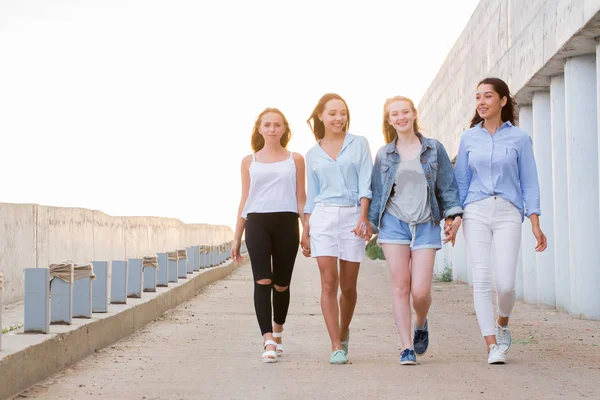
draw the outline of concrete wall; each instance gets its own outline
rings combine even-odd
[[[105,260],[139,258],[159,252],[171,251],[180,248],[203,244],[219,244],[232,239],[233,233],[229,227],[204,224],[186,224],[176,219],[153,217],[113,217],[98,211],[79,208],[50,207],[31,204],[16,204],[0,203],[0,270],[5,274],[4,303],[9,303],[21,300],[23,296],[23,269],[33,267],[47,267],[51,264],[70,258],[79,264],[96,260]]]
[[[566,311],[581,318],[600,319],[600,271],[597,267],[597,251],[600,235],[600,209],[599,186],[600,178],[598,128],[600,117],[600,44],[600,0],[482,0],[419,105],[420,122],[426,135],[439,139],[453,158],[456,154],[461,133],[468,128],[475,109],[475,92],[477,83],[485,77],[496,76],[507,82],[518,103],[519,125],[532,136],[539,178],[542,211],[541,226],[548,239],[548,249],[542,253],[534,252],[535,242],[528,219],[523,225],[523,238],[516,276],[516,296],[525,302]],[[462,244],[452,249],[445,249],[439,253],[436,271],[451,259],[454,278],[470,283],[470,269]]]
[[[532,92],[538,88],[549,87],[550,77],[563,71],[565,57],[595,52],[596,43],[594,38],[600,35],[597,13],[600,9],[600,0],[482,0],[433,81],[418,106],[420,123],[427,135],[439,139],[445,146],[451,158],[456,155],[461,132],[469,127],[470,120],[474,113],[476,83],[488,76],[496,76],[505,80],[521,104],[530,103]]]

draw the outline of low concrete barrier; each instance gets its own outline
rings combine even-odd
[[[240,266],[248,262],[246,256],[246,261],[239,263],[229,262],[222,266],[197,272],[169,287],[158,287],[156,292],[144,294],[144,298],[131,298],[127,304],[111,305],[107,313],[94,313],[91,319],[74,319],[72,325],[53,325],[50,334],[42,335],[25,335],[22,328],[3,337],[3,347],[0,353],[0,399],[10,398],[34,384],[77,362],[90,354],[131,334],[167,311],[190,299],[202,288],[217,280],[224,278]],[[25,269],[26,293],[31,294],[25,296],[25,315],[30,309],[29,321],[26,317],[26,325],[30,332],[40,332],[49,333],[49,269],[39,268]],[[126,281],[127,261],[113,261],[112,267],[117,269],[121,278]],[[97,280],[101,271],[96,271]]]

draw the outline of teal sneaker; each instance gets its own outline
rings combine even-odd
[[[344,351],[345,355],[349,354],[348,353],[349,341],[349,335],[350,337],[349,331],[348,331],[346,340],[341,342],[343,351]]]
[[[346,364],[348,361],[345,354],[343,350],[337,350],[332,353],[330,360],[330,364]]]

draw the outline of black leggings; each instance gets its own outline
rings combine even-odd
[[[290,300],[289,287],[296,257],[299,247],[299,219],[297,213],[289,212],[277,212],[273,213],[251,213],[247,215],[245,240],[250,258],[254,280],[254,299],[255,309],[260,329],[262,334],[272,332],[271,312],[273,308],[273,321],[278,324],[284,324],[286,319]],[[283,291],[272,290],[273,285],[289,288]],[[265,279],[271,280],[271,284],[258,284],[257,281]],[[273,292],[273,298],[271,304],[271,292]]]

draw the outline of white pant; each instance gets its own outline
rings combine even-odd
[[[480,328],[483,336],[495,335],[495,321],[492,297],[492,266],[495,266],[495,279],[497,296],[498,314],[503,317],[510,317],[515,301],[515,282],[518,257],[521,242],[522,218],[519,210],[508,201],[498,196],[494,196],[469,204],[465,207],[463,229],[470,266],[472,270],[474,302],[474,306]],[[495,257],[492,261],[492,251]]]
[[[360,206],[346,206],[324,205],[318,202],[315,208],[309,219],[310,233],[311,257],[329,256],[336,257],[342,260],[353,262],[362,262],[365,252],[365,240],[355,235],[351,231],[356,228],[361,212]]]

